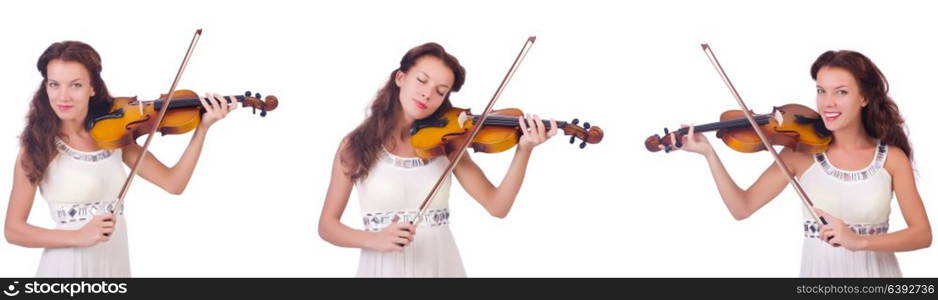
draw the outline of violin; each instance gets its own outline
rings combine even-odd
[[[140,101],[135,97],[119,97],[114,99],[114,103],[107,113],[95,117],[88,121],[86,126],[99,147],[103,149],[117,149],[132,143],[139,137],[152,131],[164,102],[167,98],[165,93],[158,100]],[[169,134],[182,134],[197,128],[204,110],[199,97],[196,93],[190,90],[176,90],[173,94],[166,114],[157,129],[164,135]],[[251,107],[254,113],[259,109],[263,117],[278,106],[278,99],[274,96],[268,95],[262,101],[259,93],[252,96],[250,92],[246,92],[243,96],[223,96],[227,103],[240,102],[243,107]]]
[[[832,139],[832,135],[817,112],[806,106],[798,104],[787,104],[780,107],[774,107],[772,113],[757,115],[753,114],[754,119],[766,136],[769,144],[785,146],[797,152],[816,154],[825,151]],[[739,152],[750,153],[766,150],[766,147],[744,114],[742,110],[730,110],[722,113],[718,122],[694,126],[695,132],[717,131],[716,135],[729,147]],[[645,140],[645,146],[648,151],[655,152],[662,150],[669,152],[675,147],[682,147],[682,137],[688,133],[688,128],[684,127],[677,131],[671,132],[664,128],[664,138],[656,134],[649,137]],[[676,145],[672,145],[671,135],[675,135]]]
[[[439,114],[417,121],[410,127],[411,143],[418,157],[426,159],[442,155],[447,155],[460,147],[478,122],[480,116],[471,115],[469,109],[457,108],[451,108]],[[508,150],[516,145],[522,133],[517,118],[524,115],[520,109],[512,108],[490,111],[479,132],[469,145],[475,152],[496,153]],[[581,127],[577,118],[569,122],[558,121],[557,125],[565,134],[571,136],[570,141],[571,145],[578,138],[582,141],[578,147],[583,148],[588,144],[597,144],[604,138],[602,129],[587,122]],[[550,121],[543,120],[546,129],[550,127]]]

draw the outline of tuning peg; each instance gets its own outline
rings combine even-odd
[[[669,133],[669,131],[667,127],[665,127],[664,130],[664,134],[666,137]]]
[[[267,115],[267,111],[264,109],[263,108],[260,114],[261,117],[265,117]]]
[[[583,128],[585,129],[589,129],[591,126],[589,122],[584,122]]]
[[[585,147],[587,143],[584,141],[580,143],[579,148],[581,149],[585,148]]]
[[[255,98],[259,99],[263,99],[261,97],[261,94],[259,93],[255,93]]]
[[[570,123],[574,125],[577,125],[579,122],[578,118],[574,118]]]
[[[256,114],[256,107],[254,106],[252,106],[252,114]]]
[[[682,137],[676,136],[676,141],[675,146],[679,148],[683,146],[682,141]]]
[[[246,91],[244,95],[245,97],[249,97],[251,96],[251,92],[250,91]]]
[[[571,136],[570,138],[570,142],[568,143],[573,144],[575,141],[575,136]]]

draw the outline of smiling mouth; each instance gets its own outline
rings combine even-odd
[[[823,115],[825,120],[830,121],[836,120],[838,117],[842,115],[842,113],[840,112],[824,112]]]

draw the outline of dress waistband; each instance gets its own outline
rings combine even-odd
[[[364,224],[365,231],[379,231],[393,223],[402,222],[411,222],[416,219],[417,211],[391,211],[389,212],[378,212],[366,213],[363,218]],[[427,226],[434,227],[448,224],[449,214],[448,207],[441,209],[430,209],[421,217],[423,221],[417,226]]]
[[[59,224],[65,224],[84,221],[89,219],[96,215],[108,213],[113,209],[117,201],[113,200],[114,201],[102,201],[86,203],[66,204],[60,204],[53,208],[52,215],[55,222]],[[123,215],[123,204],[122,207],[115,212],[120,215]]]
[[[859,235],[868,235],[887,234],[889,227],[888,220],[887,222],[877,223],[848,224],[848,227],[855,233]],[[817,238],[819,235],[819,227],[817,222],[813,220],[806,220],[804,223],[804,234],[806,238]]]

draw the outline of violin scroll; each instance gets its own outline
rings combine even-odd
[[[261,117],[265,117],[268,111],[271,111],[277,108],[279,102],[276,96],[270,95],[265,97],[261,100],[261,93],[256,93],[252,96],[250,91],[246,91],[241,102],[243,107],[252,107],[252,113],[256,113],[256,110],[261,109],[261,114],[260,112]]]
[[[675,145],[672,145],[669,135],[674,134],[676,139],[677,147],[681,147],[682,135],[677,135],[677,132],[669,132],[668,128],[664,128],[664,135],[663,137],[657,134],[650,136],[645,140],[644,144],[647,150],[651,152],[657,152],[663,150],[667,153],[673,150]]]
[[[597,126],[593,126],[588,122],[584,122],[582,127],[578,125],[579,123],[579,119],[575,118],[564,125],[557,125],[563,128],[564,134],[570,136],[570,144],[573,144],[578,137],[581,141],[579,148],[583,149],[588,144],[598,144],[603,138],[603,132],[601,128]]]

